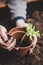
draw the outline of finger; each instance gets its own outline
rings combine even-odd
[[[7,47],[1,46],[2,48],[7,49]]]
[[[3,43],[5,42],[1,39],[1,35],[0,38],[0,44]]]
[[[33,49],[30,49],[29,55],[30,54],[32,54],[33,53]]]
[[[6,48],[10,51],[13,49],[14,49],[14,48],[16,44],[16,39],[14,39],[14,40],[9,47]]]
[[[7,33],[7,30],[4,26],[0,25],[0,29]]]
[[[0,34],[5,42],[6,40],[7,42],[8,38],[5,32],[3,30]]]
[[[8,40],[7,34],[6,36],[7,31],[5,27],[0,25],[0,34],[4,40],[4,41]]]
[[[0,46],[6,46],[6,42],[5,44],[4,42],[1,38],[0,36]]]
[[[12,42],[14,38],[12,36],[11,39],[8,40],[7,45],[7,46],[11,46],[10,45]]]
[[[8,47],[4,45],[1,45],[1,47],[7,50],[11,51],[13,48],[14,50],[14,48],[16,44],[16,39],[14,39],[14,40],[10,46]]]

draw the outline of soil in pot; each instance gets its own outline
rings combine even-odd
[[[22,41],[22,43],[20,43],[21,39],[18,39],[16,45],[16,47],[26,47],[30,45],[31,43],[30,39],[29,41],[25,40]]]

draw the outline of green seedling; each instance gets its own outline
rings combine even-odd
[[[21,44],[24,39],[26,35],[30,38],[31,41],[34,36],[35,35],[38,37],[40,37],[40,35],[39,31],[36,31],[35,29],[35,25],[34,27],[32,23],[28,23],[28,27],[26,28],[26,32],[22,38],[20,42]]]

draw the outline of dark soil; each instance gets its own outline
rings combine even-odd
[[[16,48],[17,47],[24,47],[28,46],[28,42],[26,41],[22,41],[24,42],[20,43],[21,39],[17,40]]]
[[[1,48],[0,49],[0,65],[43,65],[43,1],[41,2],[32,3],[28,4],[28,13],[27,18],[30,18],[32,23],[35,25],[36,25],[36,29],[39,30],[40,30],[41,35],[39,39],[38,40],[36,47],[34,50],[34,53],[30,55],[29,54],[28,52],[26,56],[25,54],[25,56],[21,58],[17,55],[15,51],[13,50],[10,52],[5,50]],[[3,9],[0,9],[0,22],[1,20],[0,24],[2,24],[8,28],[9,28],[8,24],[9,22],[8,23],[9,19],[8,21],[9,17],[8,14],[10,13],[6,12],[8,11],[8,8],[7,11],[6,11],[6,7],[3,11]],[[5,23],[5,24],[3,23],[4,21]],[[5,25],[6,23],[8,25]],[[2,12],[3,12],[3,13],[2,14]],[[7,14],[7,15],[6,16],[6,14]],[[3,22],[2,23],[2,21],[3,21]]]
[[[32,43],[27,41],[28,40],[23,40],[22,43],[20,43],[21,39],[18,39],[17,42],[16,47],[26,47],[30,45]]]

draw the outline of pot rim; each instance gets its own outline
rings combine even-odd
[[[15,27],[11,29],[8,33],[10,34],[10,32],[12,32],[14,30],[20,28],[18,29],[23,29],[24,28],[25,30],[25,27]]]

